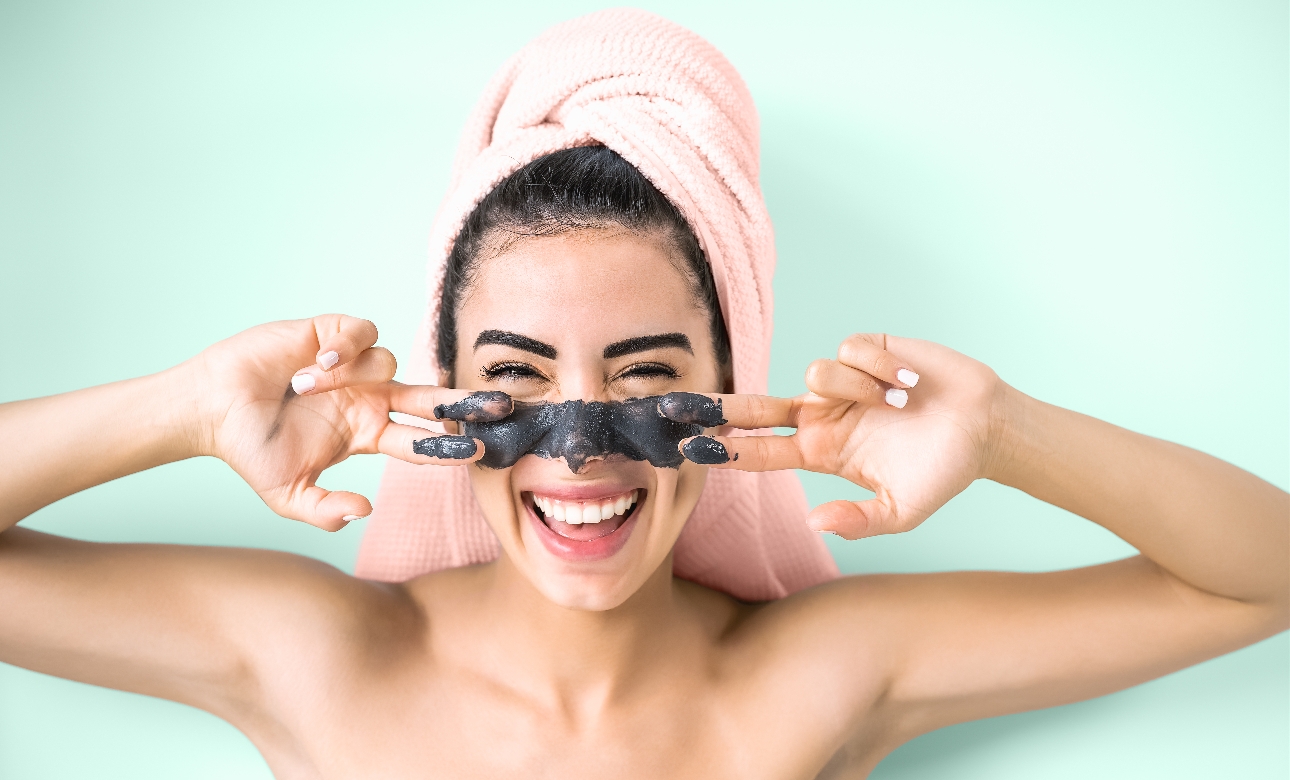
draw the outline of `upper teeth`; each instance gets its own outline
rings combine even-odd
[[[638,491],[633,490],[623,494],[594,501],[583,502],[573,501],[564,501],[533,494],[533,503],[548,517],[570,524],[597,523],[625,513],[637,501]]]

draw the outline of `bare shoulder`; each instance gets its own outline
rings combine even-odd
[[[288,553],[251,549],[149,544],[107,544],[84,542],[14,527],[0,535],[0,588],[10,605],[0,613],[0,660],[56,676],[185,702],[241,723],[247,714],[273,708],[276,697],[324,665],[363,657],[419,623],[418,611],[401,587],[362,582],[322,562]]]

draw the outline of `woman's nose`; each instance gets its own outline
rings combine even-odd
[[[576,370],[571,372],[565,371],[559,376],[555,391],[549,400],[554,401],[581,400],[586,401],[608,401],[605,383],[601,373],[588,370]]]

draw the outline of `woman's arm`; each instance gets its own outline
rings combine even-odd
[[[5,467],[0,474],[0,660],[55,675],[187,702],[227,717],[264,692],[263,679],[288,676],[301,665],[293,653],[307,647],[316,657],[361,648],[377,613],[417,619],[406,598],[396,590],[365,585],[317,561],[269,551],[79,542],[11,527],[29,514],[67,495],[140,470],[196,455],[218,456],[234,467],[276,512],[332,530],[343,527],[347,515],[366,515],[371,507],[361,495],[323,490],[315,481],[323,469],[355,453],[380,451],[422,464],[446,461],[413,454],[412,442],[433,434],[389,421],[390,410],[431,417],[434,405],[459,400],[465,392],[391,384],[395,364],[388,352],[374,347],[376,328],[361,319],[331,316],[259,326],[212,347],[196,358],[160,374],[56,396],[0,405],[0,441],[5,442]],[[314,386],[295,378],[308,373]]]
[[[865,502],[832,502],[813,509],[808,523],[850,538],[910,530],[977,478],[994,479],[1097,522],[1137,547],[1142,555],[1105,565],[1041,574],[982,572],[852,577],[768,607],[764,627],[785,642],[786,669],[831,668],[857,708],[876,708],[884,733],[865,737],[894,745],[925,731],[955,722],[1065,703],[1122,689],[1260,640],[1290,626],[1290,495],[1219,459],[1030,399],[1005,384],[987,367],[937,344],[882,336],[857,336],[844,343],[837,361],[819,361],[807,375],[811,394],[794,400],[724,396],[726,415],[736,427],[796,426],[792,437],[723,438],[732,459],[725,467],[752,469],[795,467],[842,475],[877,494]]]
[[[158,374],[49,397],[0,404],[0,438],[5,448],[4,468],[0,468],[0,531],[6,530],[39,509],[75,493],[135,472],[209,452],[209,446],[201,431],[190,377],[191,367],[187,364]]]
[[[1136,433],[1081,414],[1043,403],[1009,388],[1003,428],[985,477],[1012,487],[1099,524],[1134,546],[1164,573],[1196,591],[1265,609],[1269,628],[1284,630],[1290,615],[1290,494],[1231,464],[1189,448]]]

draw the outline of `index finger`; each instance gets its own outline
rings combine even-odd
[[[748,394],[703,394],[683,392],[674,392],[661,397],[658,407],[661,415],[677,422],[701,424],[707,427],[726,425],[743,429],[753,429],[779,427],[796,427],[800,408],[800,400]]]
[[[390,410],[437,421],[448,420],[471,422],[489,422],[506,418],[513,410],[513,401],[508,394],[497,391],[472,391],[428,385],[408,385],[390,381]]]

